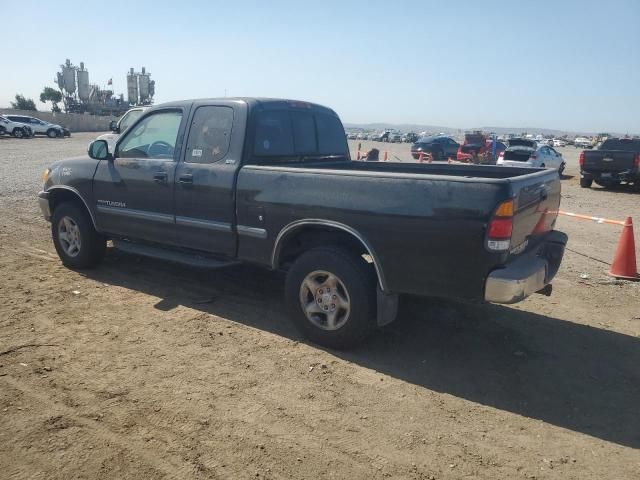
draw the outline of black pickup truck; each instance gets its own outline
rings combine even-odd
[[[614,188],[623,182],[627,183],[640,184],[640,138],[608,138],[596,149],[582,151],[579,158],[580,170],[580,186],[588,189],[594,181],[599,185],[606,188]]]
[[[45,185],[38,199],[45,218],[50,220],[54,245],[63,263],[75,269],[96,266],[104,255],[107,238],[124,251],[211,269],[246,261],[272,269],[286,270],[285,299],[295,324],[314,342],[342,349],[362,340],[373,327],[391,322],[395,317],[399,293],[503,303],[515,303],[535,292],[550,294],[550,284],[561,262],[567,235],[553,230],[560,201],[560,180],[555,170],[459,165],[351,161],[341,120],[331,109],[305,102],[267,99],[229,98],[176,102],[150,108],[124,132],[111,153],[105,140],[96,140],[89,145],[88,156],[56,162],[45,173]]]

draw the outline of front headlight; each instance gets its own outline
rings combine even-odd
[[[48,180],[50,171],[48,168],[43,172],[42,177],[43,184],[47,184],[46,183]]]

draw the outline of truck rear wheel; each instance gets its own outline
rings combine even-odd
[[[376,296],[376,280],[374,272],[363,258],[339,247],[319,247],[308,251],[298,257],[288,272],[285,285],[285,299],[291,318],[299,330],[312,341],[327,347],[339,349],[349,348],[363,341],[372,330],[375,324]]]
[[[51,224],[53,242],[57,252],[64,265],[73,268],[90,268],[101,262],[104,256],[106,248],[106,239],[94,229],[91,219],[85,209],[72,202],[66,202],[57,206],[53,212]]]
[[[580,186],[583,188],[590,188],[593,182],[593,179],[580,178]]]

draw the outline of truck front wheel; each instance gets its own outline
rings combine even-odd
[[[106,239],[96,231],[86,210],[71,202],[66,202],[57,206],[53,212],[51,224],[53,241],[57,252],[64,265],[73,268],[87,268],[95,266],[103,259],[106,248]]]
[[[361,257],[339,247],[319,247],[308,251],[298,257],[288,272],[285,285],[285,299],[291,317],[298,329],[311,341],[330,348],[342,349],[351,347],[363,341],[375,326],[376,294],[376,280],[375,273],[369,264]]]

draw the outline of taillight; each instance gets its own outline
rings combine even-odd
[[[533,153],[530,157],[531,160],[533,160],[537,159],[537,153]]]
[[[638,152],[637,154],[636,152],[634,163],[636,168],[640,168],[640,152]]]
[[[500,151],[502,152],[499,152],[499,158],[504,158],[504,151]]]
[[[487,249],[495,251],[504,251],[510,248],[511,239],[513,227],[513,219],[514,205],[513,200],[507,200],[499,205],[492,217],[487,228]]]
[[[579,164],[580,168],[583,168],[585,163],[585,152],[583,151],[582,150],[579,156]],[[639,157],[636,157],[636,161],[637,159]]]

